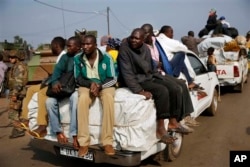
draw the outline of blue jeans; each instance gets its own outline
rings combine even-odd
[[[185,57],[185,53],[183,52],[179,52],[175,53],[173,57],[170,61],[171,67],[172,65],[173,73],[174,77],[179,77],[180,73],[182,72],[185,76],[187,80],[188,84],[192,83],[193,81],[189,73],[185,63],[184,61]]]
[[[55,98],[49,97],[46,101],[46,107],[48,112],[49,120],[51,127],[52,132],[55,133],[59,132],[63,132],[60,121],[59,106],[59,104],[57,104],[61,101]],[[69,102],[70,102],[69,106],[70,112],[70,129],[69,135],[72,136],[76,136],[77,134],[77,109],[78,95],[78,91],[75,91],[69,98]]]

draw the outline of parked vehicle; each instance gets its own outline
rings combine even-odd
[[[159,142],[155,135],[156,121],[155,123],[156,115],[153,100],[145,100],[143,96],[131,93],[127,88],[119,88],[116,90],[115,101],[115,110],[114,145],[117,153],[113,156],[107,156],[99,145],[99,136],[101,124],[101,115],[99,99],[98,98],[90,109],[90,114],[89,118],[90,122],[91,144],[88,154],[82,158],[78,157],[78,151],[74,149],[71,143],[65,145],[61,145],[56,141],[56,137],[50,132],[50,127],[47,128],[48,133],[44,140],[36,139],[32,139],[31,142],[32,146],[40,149],[49,150],[55,150],[56,155],[77,158],[95,163],[106,163],[124,166],[137,166],[145,159],[158,153],[161,153],[166,161],[172,161],[180,155],[183,141],[183,135],[179,133],[170,133],[177,138],[174,143],[167,145]],[[206,67],[200,59],[191,51],[187,53],[188,59],[195,74],[194,81],[205,89],[201,91],[206,92],[206,96],[200,97],[197,92],[197,90],[190,91],[191,98],[195,109],[191,116],[195,118],[205,111],[214,116],[217,111],[219,91],[219,82],[215,72],[208,72]],[[60,117],[64,128],[64,132],[67,136],[69,123],[68,103],[67,99],[60,103]],[[38,106],[36,102],[37,97],[35,93],[33,100],[29,103],[30,115],[30,129],[34,129],[36,126],[36,113]],[[168,121],[166,119],[166,127]]]
[[[28,63],[27,62],[29,72],[28,81],[28,85],[32,85],[41,83],[42,81],[50,75],[52,74],[54,67],[56,62],[57,56],[53,55],[50,49],[51,48],[48,48],[43,50],[34,52],[33,55]]]

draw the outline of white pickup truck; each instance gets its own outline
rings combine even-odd
[[[101,126],[101,107],[99,99],[95,101],[94,105],[90,107],[89,125],[91,136],[91,145],[88,154],[80,159],[95,163],[107,163],[122,166],[135,166],[140,165],[141,161],[160,152],[166,161],[172,161],[180,155],[183,139],[183,135],[179,133],[171,133],[178,138],[174,143],[167,145],[159,142],[155,135],[156,123],[156,112],[153,100],[145,100],[144,96],[131,93],[127,88],[117,88],[115,96],[115,116],[114,139],[113,147],[114,147],[117,153],[113,156],[107,156],[99,145],[99,137]],[[205,89],[203,91],[208,95],[201,98],[197,93],[197,91],[190,91],[191,98],[195,109],[191,116],[195,118],[199,116],[202,112],[206,111],[211,115],[216,115],[217,110],[219,91],[219,83],[216,74],[213,72],[208,72],[206,67],[198,57],[190,51],[187,56],[194,74],[195,82]],[[47,129],[48,133],[44,139],[31,139],[31,145],[36,148],[48,151],[53,151],[58,155],[67,157],[78,158],[78,151],[73,148],[71,143],[64,145],[60,145],[56,140],[56,136],[50,132],[50,125]],[[68,104],[66,99],[60,103],[60,116],[65,135],[69,137],[68,133],[69,121]],[[30,102],[28,107],[30,111],[29,115],[30,121],[29,125],[30,129],[34,129],[38,126],[36,121],[37,113],[37,95],[35,94]],[[168,120],[166,120],[166,128],[167,126]],[[72,142],[72,139],[68,139]]]
[[[207,38],[198,45],[198,48],[200,53],[200,57],[203,61],[205,65],[207,61],[207,54],[206,50],[210,47],[214,47],[215,48],[214,55],[216,56],[217,62],[217,75],[219,80],[220,86],[233,86],[235,90],[242,92],[243,90],[244,83],[248,82],[247,81],[248,69],[248,65],[247,50],[243,48],[238,51],[224,51],[224,47],[225,43],[230,42],[233,38],[226,36],[222,37],[209,37]]]

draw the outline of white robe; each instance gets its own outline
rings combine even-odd
[[[183,44],[180,41],[169,38],[164,34],[160,33],[159,36],[156,37],[157,41],[159,42],[169,61],[172,60],[173,56],[174,56],[174,52],[178,52],[181,51],[186,53],[187,51],[188,53],[188,48]],[[196,75],[186,55],[184,61],[184,62],[186,65],[189,73],[192,78],[195,78],[195,74]]]

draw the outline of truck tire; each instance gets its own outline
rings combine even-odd
[[[211,116],[215,116],[215,115],[217,111],[218,101],[218,93],[216,89],[214,89],[214,92],[212,100],[211,105],[207,108],[206,113]]]
[[[234,89],[235,90],[240,93],[244,92],[243,91],[244,84],[243,77],[241,83],[235,86]]]
[[[175,133],[174,136],[178,138],[173,142],[175,143],[169,144],[167,145],[163,152],[164,157],[164,161],[168,161],[169,162],[173,161],[177,158],[178,158],[181,152],[183,140],[183,134],[179,133]]]

